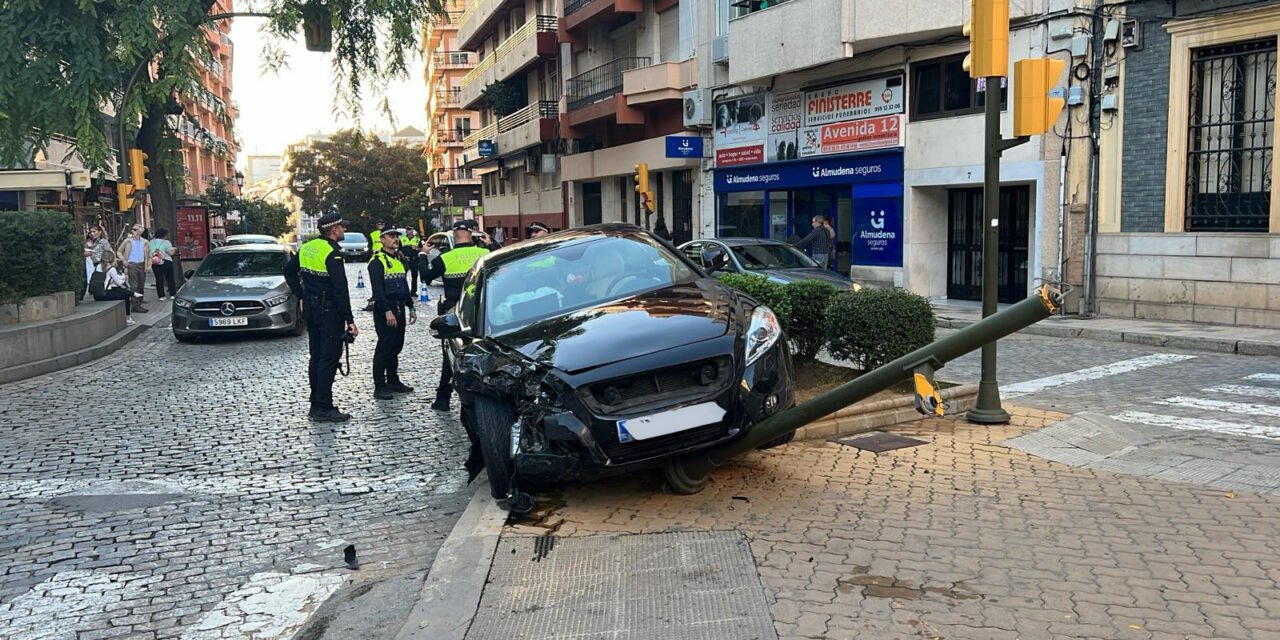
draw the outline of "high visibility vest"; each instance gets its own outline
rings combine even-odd
[[[405,247],[409,247],[416,248],[421,245],[421,237],[416,235],[412,237],[403,237],[401,241],[401,245]]]
[[[370,234],[372,251],[375,253],[381,251],[382,245],[380,238],[383,231],[374,229]]]
[[[301,271],[320,277],[328,278],[329,274],[327,266],[327,260],[334,250],[330,241],[323,238],[315,238],[303,244],[299,251],[299,263]]]
[[[378,252],[370,262],[371,266],[375,261],[381,262],[383,269],[383,283],[386,295],[389,300],[402,302],[411,297],[407,279],[407,271],[404,263],[400,258],[389,255],[384,252]]]

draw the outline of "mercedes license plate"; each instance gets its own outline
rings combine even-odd
[[[248,317],[226,317],[224,318],[210,318],[209,323],[211,327],[221,327],[244,326],[248,325]]]

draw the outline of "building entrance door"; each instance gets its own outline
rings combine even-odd
[[[949,299],[981,301],[982,270],[983,188],[950,190],[949,196],[948,267],[947,295]],[[1027,297],[1029,257],[1030,211],[1030,188],[1026,186],[1002,187],[1000,196],[1001,210],[999,233],[998,274],[998,302],[1011,304]]]
[[[582,191],[583,225],[589,225],[601,224],[602,220],[602,186],[600,182],[585,182],[582,186]]]

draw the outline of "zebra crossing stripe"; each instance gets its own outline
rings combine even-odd
[[[1247,396],[1270,399],[1280,399],[1280,388],[1264,387],[1245,385],[1222,385],[1201,390],[1206,393],[1218,393],[1234,395]]]
[[[1140,357],[1023,382],[1002,386],[1000,392],[1002,397],[1011,398],[1026,395],[1053,388],[1097,379],[1140,370],[1156,366],[1175,363],[1195,358],[1196,356],[1177,354],[1154,354]]]
[[[1189,418],[1136,411],[1127,411],[1110,417],[1118,421],[1133,424],[1139,424],[1183,430],[1209,431],[1222,434],[1264,438],[1280,440],[1280,427],[1269,427],[1258,425],[1197,418]]]
[[[1242,415],[1280,417],[1280,406],[1261,404],[1255,404],[1206,399],[1183,396],[1177,396],[1156,401],[1155,404],[1178,407],[1214,411],[1219,411]]]

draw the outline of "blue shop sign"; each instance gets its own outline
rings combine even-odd
[[[903,158],[900,152],[862,154],[759,164],[738,168],[719,169],[715,171],[714,188],[715,192],[731,192],[773,189],[784,189],[879,182],[900,182],[903,177]]]
[[[903,267],[903,221],[901,197],[876,197],[862,198],[854,197],[851,264],[861,266]]]
[[[490,157],[495,155],[496,151],[495,145],[493,140],[478,140],[478,155],[481,157]]]
[[[666,158],[680,158],[684,159],[693,158],[702,158],[704,153],[703,140],[701,137],[691,136],[665,136]]]

